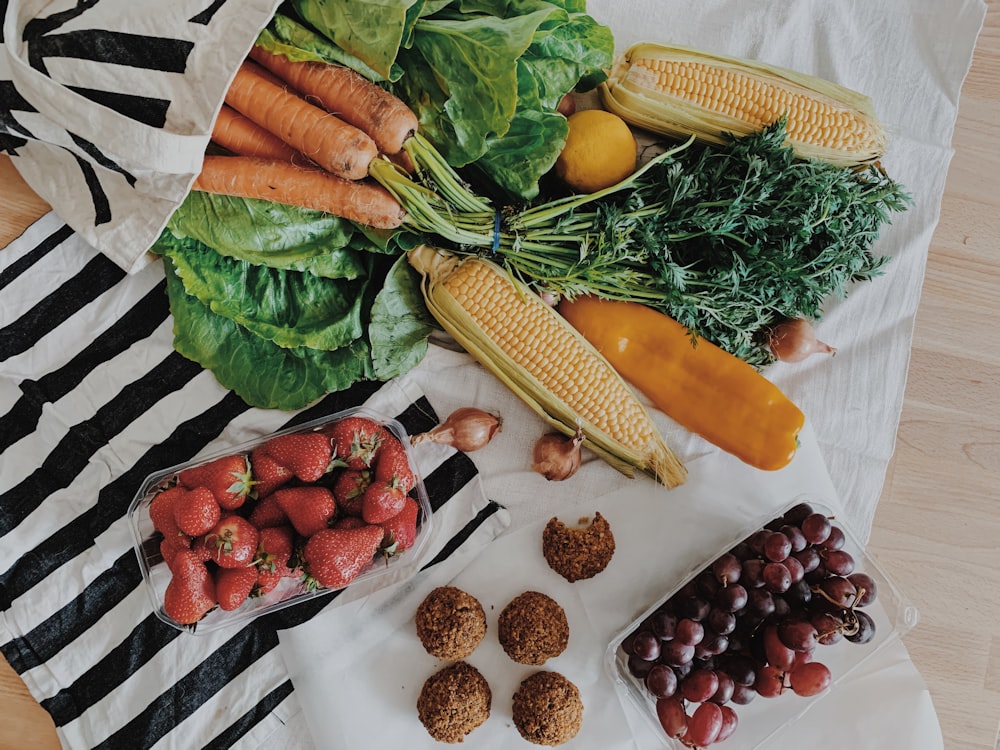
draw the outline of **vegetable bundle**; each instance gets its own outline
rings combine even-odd
[[[556,111],[561,98],[571,90],[589,90],[604,80],[613,60],[614,41],[610,30],[586,14],[583,0],[389,0],[377,3],[351,3],[344,0],[295,0],[291,3],[303,23],[280,13],[258,43],[274,52],[283,51],[300,59],[324,59],[341,62],[375,80],[381,78],[417,115],[420,131],[454,168],[473,168],[503,193],[519,200],[534,199],[539,194],[539,179],[551,169],[568,134],[565,118]]]
[[[872,245],[892,212],[905,210],[910,196],[877,166],[854,170],[815,160],[798,160],[786,142],[784,120],[721,147],[686,142],[662,153],[621,183],[593,194],[569,196],[523,209],[469,210],[461,208],[456,197],[433,191],[428,185],[443,184],[437,176],[423,186],[382,162],[372,174],[396,196],[409,213],[403,225],[423,235],[435,235],[433,243],[461,254],[490,253],[520,278],[569,299],[583,294],[642,303],[669,315],[691,331],[757,367],[774,361],[767,344],[768,328],[790,317],[821,318],[823,303],[832,295],[846,296],[851,284],[880,275],[889,258],[872,253]]]
[[[433,322],[425,308],[413,272],[401,255],[411,237],[388,234],[405,220],[405,208],[368,174],[372,164],[395,162],[406,172],[413,152],[449,171],[438,148],[457,166],[473,166],[503,191],[525,199],[538,193],[538,178],[551,167],[566,136],[565,118],[555,111],[562,96],[576,86],[591,87],[601,81],[614,49],[610,31],[583,13],[583,3],[540,0],[436,2],[404,0],[375,4],[297,0],[274,17],[235,76],[212,132],[213,146],[187,200],[174,215],[153,251],[164,255],[178,351],[213,371],[219,381],[254,406],[293,410],[362,379],[387,380],[410,369],[422,358]],[[389,90],[408,95],[412,110]],[[355,32],[363,32],[364,45],[354,45]],[[418,128],[430,137],[413,137]]]

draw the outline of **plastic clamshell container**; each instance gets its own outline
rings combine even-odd
[[[244,624],[256,618],[308,600],[329,595],[338,589],[323,588],[308,590],[299,576],[284,578],[277,587],[262,596],[249,597],[238,609],[227,611],[215,607],[194,625],[180,624],[169,617],[163,608],[164,593],[171,578],[171,573],[160,552],[161,534],[154,529],[149,513],[150,504],[158,492],[176,483],[177,475],[185,469],[201,465],[225,456],[242,453],[248,455],[257,447],[278,435],[318,431],[348,417],[359,416],[373,420],[395,435],[403,445],[416,479],[415,487],[409,494],[417,501],[420,509],[415,540],[410,548],[387,559],[377,556],[345,589],[358,589],[366,594],[412,577],[417,571],[421,553],[431,537],[433,521],[432,510],[421,475],[410,447],[410,439],[404,427],[396,420],[363,406],[341,411],[331,415],[268,434],[257,439],[232,446],[190,462],[173,466],[153,473],[145,479],[129,507],[128,516],[134,540],[134,549],[156,616],[167,624],[188,633],[203,634],[238,624]],[[249,508],[252,500],[247,499],[245,506]]]
[[[829,687],[815,696],[803,697],[788,689],[776,697],[757,696],[747,705],[729,704],[738,716],[738,724],[733,734],[711,747],[745,750],[780,746],[780,733],[795,722],[805,720],[809,709],[826,696],[836,691],[845,678],[887,644],[899,638],[917,623],[918,612],[844,524],[837,521],[829,501],[813,495],[803,495],[784,506],[777,515],[761,518],[693,569],[612,638],[605,654],[605,667],[622,702],[632,705],[647,721],[654,734],[662,739],[662,747],[674,750],[688,750],[680,740],[668,737],[660,724],[656,711],[656,699],[630,670],[623,642],[653,614],[705,570],[719,557],[798,504],[806,502],[816,511],[835,518],[833,523],[844,532],[845,540],[843,547],[855,559],[855,572],[866,572],[874,581],[877,595],[875,601],[859,609],[872,617],[875,625],[875,635],[867,644],[856,644],[843,639],[832,645],[816,645],[814,660],[828,665],[832,678]],[[693,706],[688,706],[689,717]]]

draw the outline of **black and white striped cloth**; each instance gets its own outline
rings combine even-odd
[[[144,251],[151,246],[199,172],[214,120],[230,81],[260,31],[270,20],[281,0],[71,0],[53,3],[0,0],[0,150],[12,156],[21,175],[76,231],[125,269],[134,269],[147,260]]]
[[[126,519],[128,505],[147,474],[288,426],[366,402],[398,418],[411,434],[430,428],[438,419],[426,397],[398,384],[365,383],[294,414],[254,409],[217,384],[212,374],[174,352],[162,269],[157,262],[131,275],[100,254],[51,212],[0,253],[0,650],[55,722],[61,741],[66,748],[200,748],[256,747],[297,708],[291,684],[277,648],[278,630],[298,624],[337,604],[335,596],[311,600],[258,619],[248,626],[192,636],[167,626],[155,616],[141,576]],[[439,563],[456,550],[486,543],[506,527],[505,510],[483,496],[474,464],[462,454],[428,445],[429,452],[417,455],[434,511],[436,530],[425,568]]]

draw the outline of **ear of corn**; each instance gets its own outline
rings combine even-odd
[[[429,311],[462,346],[555,429],[572,436],[580,424],[586,437],[584,444],[617,469],[630,476],[637,467],[670,489],[686,481],[686,470],[666,444],[649,415],[632,390],[601,354],[544,302],[491,261],[474,257],[460,259],[423,245],[409,252],[410,264],[423,275],[422,289]]]
[[[631,46],[599,89],[604,106],[633,125],[667,136],[685,138],[693,134],[706,142],[726,143],[730,135],[745,136],[785,118],[789,144],[799,157],[820,159],[846,167],[879,159],[885,148],[886,134],[868,97],[823,79],[765,63],[706,53],[685,47],[646,43]]]

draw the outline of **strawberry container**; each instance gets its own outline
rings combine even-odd
[[[364,407],[346,410],[203,456],[197,460],[163,469],[148,476],[143,482],[131,504],[128,513],[137,559],[156,615],[166,623],[182,631],[200,634],[239,624],[299,603],[338,592],[346,598],[356,598],[409,578],[417,572],[420,559],[432,533],[432,509],[404,427],[396,420]],[[170,616],[164,601],[168,586],[174,576],[163,555],[172,553],[164,543],[164,534],[155,529],[149,508],[157,494],[181,484],[179,478],[182,473],[230,456],[246,456],[250,461],[250,479],[256,480],[252,453],[276,437],[288,435],[327,434],[343,421],[356,416],[370,420],[399,441],[414,476],[413,487],[405,494],[417,504],[417,519],[412,544],[404,550],[393,549],[388,534],[369,562],[363,564],[359,573],[345,585],[334,583],[317,586],[315,581],[309,582],[295,563],[309,537],[297,532],[293,535],[295,551],[289,565],[297,573],[282,577],[275,587],[265,592],[257,588],[239,604],[216,605],[194,623],[180,622]],[[331,458],[331,469],[318,480],[308,482],[293,476],[281,489],[320,485],[332,491],[335,479],[347,469]],[[230,511],[222,509],[221,514],[233,513],[247,520],[261,500],[253,490],[238,507]],[[336,514],[329,518],[328,525],[334,526],[345,517],[360,513],[357,509],[349,513],[338,504]],[[203,563],[213,580],[213,589],[221,568],[213,558]],[[184,535],[184,544],[196,549],[205,537]],[[259,554],[253,564],[259,571],[261,564]],[[251,491],[259,486],[250,482]]]
[[[741,750],[781,746],[781,732],[806,717],[809,709],[837,688],[872,655],[910,629],[917,622],[917,612],[860,543],[834,515],[829,502],[815,496],[800,496],[783,508],[778,516],[759,519],[675,582],[666,582],[664,593],[618,632],[605,651],[605,667],[621,700],[642,715],[663,747],[679,750],[693,746],[730,747]],[[783,573],[760,585],[763,565],[741,562],[752,558],[766,562],[785,553],[776,542],[771,557],[762,548],[769,532],[777,531],[786,513],[794,516],[805,503],[837,529],[824,543],[840,551],[830,559],[827,547],[806,541],[806,547],[822,551],[822,568],[802,578],[810,593],[784,591]],[[708,742],[697,733],[719,723],[711,706],[695,723],[691,717],[705,701],[726,706],[736,714],[736,726],[728,736]],[[688,728],[696,733],[683,740],[669,736],[665,727],[677,727],[677,703],[663,697],[681,697]],[[868,575],[853,587],[824,581],[853,562],[853,572]],[[762,688],[745,703],[726,696],[728,691],[755,690],[734,684],[750,682],[749,665]],[[733,571],[732,560],[714,565],[732,552],[741,561],[736,583],[743,585],[743,592],[728,583]],[[800,624],[822,610],[836,617],[832,620],[819,616],[812,629]],[[736,680],[690,675],[705,670],[724,672]],[[800,668],[797,663],[808,660],[826,665],[828,676],[818,667]],[[769,615],[768,597],[786,600]],[[698,641],[694,658],[689,647],[669,643]],[[823,535],[818,519],[810,532],[817,540]],[[735,610],[735,622],[715,610]],[[807,658],[788,648],[789,642],[811,656]],[[697,621],[698,625],[678,625],[684,619]],[[717,683],[721,692],[705,698]],[[769,594],[752,595],[754,587]],[[824,640],[817,644],[813,639],[822,633]],[[795,681],[803,696],[789,685]],[[692,667],[675,666],[687,660]]]

